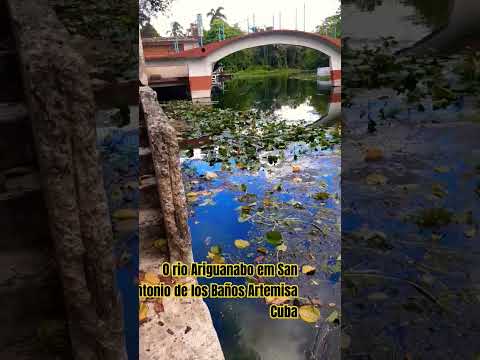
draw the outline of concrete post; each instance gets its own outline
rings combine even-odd
[[[339,56],[331,56],[330,59],[330,74],[332,85],[333,86],[341,86],[341,57]]]
[[[208,64],[200,59],[200,60],[189,63],[188,67],[189,71],[189,84],[191,96],[194,101],[198,100],[202,101],[207,100],[211,98],[212,76],[213,64]]]

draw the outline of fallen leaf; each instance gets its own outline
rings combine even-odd
[[[366,152],[364,160],[367,161],[378,161],[383,160],[384,156],[383,157],[383,152],[381,149],[377,148],[370,148],[366,150]]]
[[[304,305],[299,308],[299,314],[302,320],[308,323],[316,323],[320,318],[320,311],[315,306],[311,305]]]
[[[301,167],[298,165],[292,165],[292,172],[296,173],[301,171]]]
[[[156,314],[160,314],[160,313],[164,312],[164,308],[163,303],[161,299],[157,299],[154,304],[154,310]]]
[[[148,306],[146,303],[142,302],[141,301],[139,308],[139,320],[140,324],[144,323],[148,318]]]
[[[466,229],[464,232],[465,236],[469,238],[473,238],[476,234],[477,233],[476,228],[472,227],[473,228]]]
[[[302,273],[306,275],[313,275],[315,273],[316,269],[314,266],[308,265],[303,265],[302,268]]]
[[[218,178],[218,175],[216,173],[212,172],[207,172],[205,175],[205,179],[208,180],[212,180]]]
[[[383,185],[387,183],[387,179],[384,175],[376,173],[372,173],[374,174],[371,174],[366,177],[366,181],[368,185]]]
[[[190,192],[186,194],[187,200],[191,202],[193,202],[197,200],[199,194],[195,192]]]
[[[284,251],[284,253],[287,249],[287,245],[283,244],[282,244],[276,247],[277,252],[278,251]]]
[[[440,173],[448,173],[450,170],[451,169],[447,166],[438,166],[440,167],[435,167],[434,170],[435,172]]]
[[[115,219],[119,220],[134,219],[138,218],[138,211],[134,209],[119,209],[114,212],[112,216]]]
[[[238,220],[239,223],[243,223],[251,219],[251,216],[244,212],[242,212],[239,216],[237,220]]]
[[[281,296],[268,296],[270,297],[265,297],[265,300],[267,304],[269,304],[280,305],[286,303],[288,300],[289,302],[289,297]]]
[[[238,239],[234,241],[234,245],[239,249],[243,249],[249,247],[250,243],[248,241],[240,239]]]
[[[221,253],[221,247],[217,245],[215,245],[210,248],[210,252],[216,255],[220,255]]]
[[[144,282],[146,282],[152,285],[155,285],[160,283],[160,280],[158,275],[152,272],[146,272],[144,276]]]
[[[442,198],[448,195],[448,191],[440,184],[433,184],[432,187],[432,193],[435,197]]]
[[[331,323],[338,322],[339,320],[339,312],[336,310],[334,310],[326,319],[327,322]]]
[[[265,255],[269,252],[268,251],[265,247],[258,247],[257,249],[257,253],[258,252],[262,254]]]

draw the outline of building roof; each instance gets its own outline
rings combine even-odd
[[[198,42],[198,38],[194,37],[177,37],[179,38],[171,37],[155,37],[151,38],[142,38],[142,42],[144,45],[150,46],[161,45],[170,44],[176,41],[180,43],[185,43],[189,42],[194,43]]]

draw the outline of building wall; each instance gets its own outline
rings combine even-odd
[[[146,66],[145,70],[149,77],[154,76],[160,76],[163,78],[165,78],[188,77],[188,65],[177,65],[175,66]]]

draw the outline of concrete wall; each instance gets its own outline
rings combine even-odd
[[[165,78],[188,77],[189,73],[188,69],[188,65],[184,64],[179,65],[161,66],[146,66],[145,71],[149,77],[153,75],[158,76],[162,76],[160,77]]]

